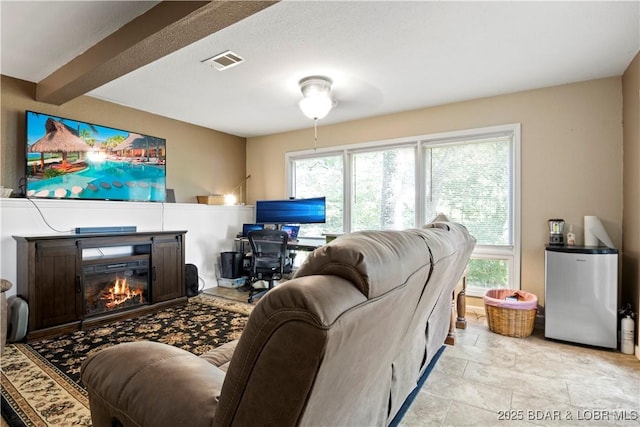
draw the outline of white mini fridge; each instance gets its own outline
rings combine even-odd
[[[545,337],[569,342],[616,349],[617,345],[618,266],[618,249],[602,247],[558,246],[548,245],[545,251]]]

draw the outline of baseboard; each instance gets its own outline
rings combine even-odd
[[[640,345],[636,345],[635,348],[635,355],[638,360],[640,360]]]

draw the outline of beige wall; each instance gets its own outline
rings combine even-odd
[[[319,147],[349,144],[512,123],[522,123],[522,288],[537,294],[544,303],[544,246],[547,240],[547,219],[560,216],[573,226],[581,244],[583,215],[596,215],[600,217],[617,247],[622,245],[622,216],[623,181],[622,78],[609,78],[488,98],[361,120],[318,128]],[[167,138],[167,187],[175,189],[178,201],[195,202],[195,195],[228,191],[244,178],[245,139],[86,97],[82,97],[59,107],[32,101],[36,85],[2,76],[0,174],[2,185],[15,188],[22,173],[24,153],[24,109],[32,110]],[[253,176],[247,183],[249,203],[262,198],[285,197],[284,152],[310,149],[313,145],[313,130],[309,129],[249,139],[246,144],[246,173]],[[635,135],[625,126],[625,154],[635,147],[636,153],[629,168],[638,172],[637,102],[636,98]],[[637,87],[638,58],[625,74],[625,94],[634,83]],[[638,218],[638,185],[629,184],[625,202],[636,200],[635,210],[628,219]],[[635,241],[636,255],[639,241],[636,233]],[[625,104],[625,113],[634,114]],[[638,182],[637,174],[630,182]]]
[[[24,110],[30,110],[165,138],[167,146],[167,188],[174,188],[177,202],[196,202],[196,195],[230,192],[244,177],[246,140],[242,138],[133,109],[85,96],[76,99],[61,106],[57,106],[34,101],[35,84],[2,76],[1,85],[0,183],[6,187],[17,189],[18,179],[24,175],[25,141],[25,127]]]
[[[350,122],[331,126],[321,126],[318,130],[318,147],[324,147],[521,122],[522,128],[522,288],[536,294],[544,304],[544,247],[548,238],[547,219],[560,217],[573,226],[579,244],[583,243],[583,216],[592,214],[600,217],[616,246],[620,249],[622,240],[622,109],[621,78],[615,77],[482,99]],[[305,130],[247,139],[247,173],[253,175],[248,197],[249,203],[262,198],[279,198],[285,196],[284,155],[287,151],[306,150],[313,148],[313,130]]]
[[[623,166],[624,176],[623,246],[622,289],[623,303],[627,301],[635,301],[635,307],[636,314],[640,308],[640,52],[634,59],[622,77],[623,103],[624,141],[623,147],[624,153],[624,162]],[[638,335],[638,342],[640,342],[640,329],[636,320],[636,328]],[[640,349],[636,348],[636,356],[640,359]]]

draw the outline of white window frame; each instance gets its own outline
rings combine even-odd
[[[502,125],[387,140],[369,142],[308,150],[285,152],[285,189],[288,196],[294,196],[293,165],[296,160],[337,155],[343,157],[343,228],[345,232],[350,231],[351,221],[352,155],[369,151],[379,151],[385,148],[415,147],[415,164],[416,182],[415,207],[416,226],[420,226],[432,218],[425,218],[424,204],[426,195],[425,168],[422,152],[425,147],[459,143],[463,141],[479,140],[500,137],[509,137],[512,143],[511,164],[513,168],[511,193],[512,245],[499,246],[477,245],[472,254],[472,258],[505,260],[508,265],[508,287],[520,290],[521,279],[521,124],[515,123]],[[467,296],[483,296],[487,289],[468,287]]]

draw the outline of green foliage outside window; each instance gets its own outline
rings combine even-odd
[[[306,224],[301,226],[300,236],[320,236],[324,233],[341,233],[343,229],[343,177],[342,156],[330,156],[295,160],[293,170],[295,189],[295,197],[300,198],[319,197],[326,196],[326,224]]]
[[[411,148],[402,148],[398,149],[387,149],[380,151],[353,154],[353,179],[351,220],[351,231],[365,230],[405,229],[414,226],[415,220],[415,151]]]
[[[477,258],[470,260],[468,265],[467,282],[469,287],[494,288],[508,288],[508,265],[505,260],[493,259],[481,259]]]
[[[509,159],[510,145],[506,139],[489,142],[483,142],[437,147],[428,150],[427,157],[429,164],[427,168],[427,180],[430,184],[427,192],[426,205],[427,218],[433,218],[439,213],[445,213],[451,220],[464,224],[477,240],[478,244],[489,245],[510,245],[512,240],[510,234],[510,176]]]

